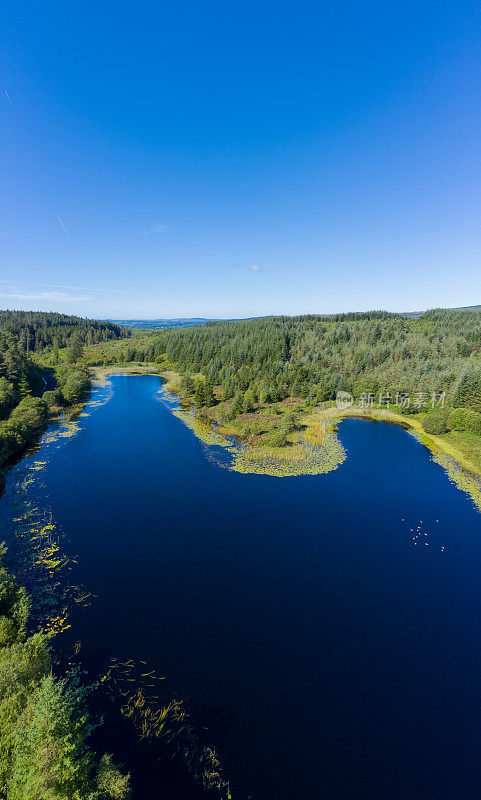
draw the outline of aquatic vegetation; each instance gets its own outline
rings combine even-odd
[[[71,583],[71,572],[77,561],[75,556],[68,556],[63,546],[65,535],[53,518],[45,503],[42,481],[51,456],[63,441],[77,434],[81,429],[76,419],[63,419],[43,436],[35,452],[41,451],[41,458],[33,452],[11,471],[7,492],[3,499],[4,516],[2,530],[9,541],[17,566],[17,573],[27,587],[32,598],[30,628],[35,633],[51,639],[72,628],[73,610],[86,608],[92,601],[92,594],[81,586]],[[146,662],[123,661],[113,658],[97,682],[97,689],[103,691],[115,704],[124,718],[130,720],[142,740],[160,741],[182,757],[193,778],[206,788],[216,790],[219,797],[226,800],[230,795],[228,782],[223,778],[219,759],[213,748],[202,745],[197,733],[189,718],[184,701],[167,692],[160,693],[159,684],[166,679],[147,667]],[[78,641],[72,645],[69,666],[74,672],[77,667],[81,646]],[[95,402],[96,406],[103,405],[111,395],[111,383],[102,388]]]
[[[88,691],[80,682],[78,670],[71,670],[67,678],[54,677],[50,644],[51,630],[27,636],[27,625],[31,603],[25,590],[3,566],[4,547],[0,545],[0,594],[2,601],[0,620],[0,793],[3,798],[100,798],[126,798],[129,794],[129,776],[121,773],[113,763],[111,756],[107,754],[99,758],[89,746],[89,737],[96,726],[90,721],[86,703]]]
[[[36,458],[34,452],[26,457],[23,462],[13,469],[6,494],[3,499],[2,536],[8,543],[15,559],[17,575],[32,597],[32,609],[30,623],[38,631],[51,636],[56,636],[70,627],[69,617],[72,609],[86,607],[92,596],[83,588],[72,583],[69,577],[77,559],[67,555],[62,544],[65,536],[53,519],[51,512],[45,507],[42,489],[42,477],[57,443],[76,434],[80,429],[76,420],[61,419],[55,428],[45,433],[35,451],[41,449],[42,459]]]
[[[176,407],[171,409],[173,414],[183,422],[196,436],[201,441],[210,447],[222,448],[225,453],[230,454],[230,460],[226,461],[212,453],[208,454],[211,459],[220,466],[245,474],[255,474],[276,477],[290,477],[306,475],[320,475],[336,469],[346,459],[346,453],[334,431],[328,429],[316,419],[307,430],[307,434],[302,434],[298,443],[279,448],[244,445],[219,433],[211,423],[201,420],[191,411]],[[170,408],[173,398],[168,400]]]
[[[123,717],[130,720],[137,730],[141,740],[160,740],[168,745],[176,753],[181,756],[194,780],[207,790],[215,790],[218,795],[225,800],[231,798],[229,783],[224,777],[221,762],[214,748],[202,743],[196,730],[190,721],[184,701],[174,696],[162,699],[158,695],[159,685],[166,677],[156,675],[155,670],[148,669],[145,661],[135,662],[131,659],[123,661],[112,657],[106,670],[99,678],[98,685],[113,702],[120,702],[120,711]]]
[[[481,512],[481,482],[480,478],[464,469],[457,463],[453,457],[437,449],[431,440],[427,440],[423,435],[413,430],[407,431],[415,438],[427,447],[431,452],[432,460],[443,468],[447,474],[450,481],[469,496],[477,509]]]

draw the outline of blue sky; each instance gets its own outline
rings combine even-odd
[[[197,316],[229,318],[269,314],[323,313],[374,308],[406,310],[481,303],[481,8],[478,2],[281,2],[140,2],[134,3],[8,3],[2,10],[0,126],[0,307],[49,310],[108,318]]]

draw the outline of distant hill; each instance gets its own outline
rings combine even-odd
[[[115,320],[108,320],[124,327],[135,329],[173,329],[190,327],[195,326],[202,326],[209,322],[219,321],[220,322],[247,321],[253,318],[247,318],[242,320],[236,319],[223,320],[207,318],[184,318],[168,319],[162,318],[154,320],[137,320],[133,319]]]
[[[161,318],[150,320],[122,319],[108,320],[110,322],[133,329],[156,329],[160,330],[165,329],[172,329],[185,328],[195,326],[202,326],[209,322],[223,322],[246,321],[254,318],[248,318],[241,320],[237,319],[221,320],[217,318],[175,318],[173,319]],[[481,305],[475,305],[471,306],[442,309],[448,311],[481,311]],[[418,318],[425,314],[427,309],[420,311],[405,312],[400,315],[411,318]]]
[[[111,320],[111,321],[129,328],[142,329],[163,329],[180,328],[203,325],[212,320],[204,318],[178,318],[176,319],[167,319],[145,320],[126,319],[121,321],[117,320]]]
[[[449,311],[481,311],[481,305],[474,305],[472,306],[461,307],[442,309]],[[406,312],[402,315],[411,318],[418,318],[422,316],[426,311],[425,309],[424,311],[414,312]]]

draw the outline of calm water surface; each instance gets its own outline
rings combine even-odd
[[[113,377],[113,398],[82,421],[82,430],[56,450],[45,471],[47,499],[78,557],[77,578],[98,596],[74,635],[83,640],[86,652],[144,659],[162,674],[195,712],[209,708],[221,712],[226,726],[214,735],[236,798],[259,800],[345,799],[458,800],[481,797],[481,518],[465,495],[453,486],[425,448],[398,427],[373,422],[343,421],[339,433],[349,457],[338,470],[323,476],[282,479],[233,473],[206,459],[206,448],[158,399],[160,380],[154,376]],[[184,798],[154,785],[135,794],[135,800]]]

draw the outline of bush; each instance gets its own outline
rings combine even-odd
[[[282,427],[286,435],[298,430],[299,426],[298,422],[298,418],[295,412],[291,410],[291,411],[286,412],[282,422]]]
[[[67,403],[72,404],[80,402],[90,387],[90,379],[82,372],[78,371],[68,373],[68,375],[62,387],[62,393]]]
[[[48,390],[43,393],[42,398],[47,404],[49,408],[61,406],[64,402],[64,398],[62,393],[60,389],[56,389],[54,390]]]
[[[27,442],[34,438],[47,422],[49,416],[47,403],[40,398],[26,397],[18,404],[11,414],[6,424],[10,429],[19,433],[23,438]]]
[[[7,573],[2,565],[0,568],[0,647],[10,644],[18,640],[23,638],[30,608],[30,603],[24,589],[18,585],[12,576]],[[2,558],[4,553],[4,547],[0,551],[0,558]]]
[[[17,406],[6,421],[0,423],[0,464],[5,462],[19,453],[33,440],[47,423],[49,415],[47,402],[38,398],[25,397]]]
[[[22,450],[25,445],[24,439],[18,431],[9,426],[9,422],[0,424],[0,463],[3,463]]]
[[[286,435],[284,430],[278,429],[270,435],[266,443],[273,447],[281,447],[287,445],[287,440]]]
[[[18,398],[17,392],[15,390],[13,384],[7,381],[5,377],[0,377],[0,418],[5,418],[9,413],[15,404]]]
[[[468,408],[456,408],[449,413],[448,422],[450,429],[462,432],[468,431],[477,435],[481,436],[481,413],[478,413]]]
[[[448,432],[449,428],[448,423],[448,415],[444,409],[436,412],[429,414],[423,419],[422,424],[423,427],[426,432],[433,435],[439,435]]]

